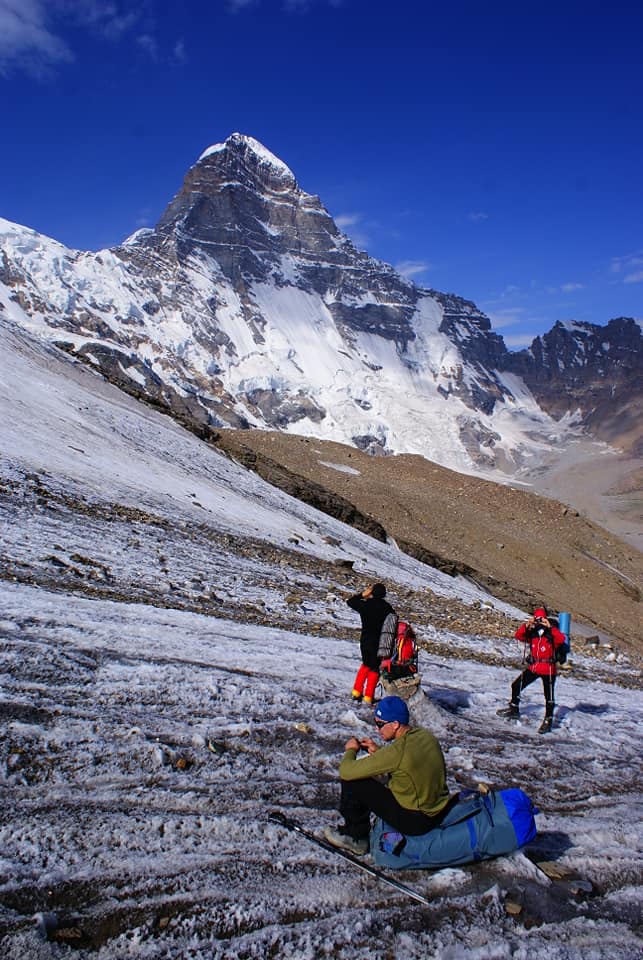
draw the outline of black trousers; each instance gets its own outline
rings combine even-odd
[[[512,685],[511,690],[511,700],[515,705],[519,704],[522,690],[538,679],[539,675],[530,670],[526,669],[516,679]],[[541,675],[545,700],[545,714],[546,718],[552,718],[555,705],[554,696],[555,680],[555,676]]]
[[[357,839],[368,837],[370,829],[370,818],[371,812],[381,818],[394,829],[402,833],[413,836],[425,833],[439,824],[452,804],[457,798],[456,794],[436,816],[430,817],[418,811],[406,809],[399,804],[389,788],[379,781],[371,778],[352,781],[341,780],[341,794],[339,810],[345,821],[347,833]]]

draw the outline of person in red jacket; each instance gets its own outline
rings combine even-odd
[[[566,636],[550,622],[546,608],[540,607],[534,611],[533,616],[520,626],[514,635],[516,639],[530,646],[529,653],[526,659],[527,667],[514,681],[511,688],[511,700],[508,706],[498,711],[498,715],[508,718],[517,718],[520,714],[520,699],[522,691],[540,676],[542,680],[545,703],[545,716],[538,732],[543,734],[551,731],[555,704],[554,693],[558,649],[566,646]]]

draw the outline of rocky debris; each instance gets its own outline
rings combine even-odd
[[[302,631],[321,629],[330,635],[346,635],[346,628],[335,622],[335,601],[341,602],[363,586],[361,576],[354,571],[354,560],[341,555],[341,544],[334,537],[340,556],[326,560],[312,557],[294,544],[283,548],[259,539],[223,533],[202,522],[173,523],[148,511],[59,491],[44,474],[4,482],[0,488],[0,510],[15,517],[18,510],[48,518],[64,543],[64,529],[73,529],[79,515],[85,527],[84,540],[104,544],[120,542],[130,561],[133,550],[139,557],[140,576],[133,583],[112,547],[110,562],[77,550],[65,550],[58,540],[51,541],[55,552],[40,557],[24,544],[20,559],[0,555],[0,577],[56,589],[68,589],[90,596],[149,603],[159,606],[188,610]],[[428,591],[416,592],[399,583],[389,585],[414,624],[486,635],[507,632],[513,625],[489,606],[478,604],[471,607]],[[270,601],[244,603],[241,583],[217,581],[216,591],[209,580],[217,575],[210,558],[220,553],[237,556],[246,586],[256,575],[263,597],[273,596]],[[309,606],[326,614],[322,623],[311,622]],[[199,556],[209,569],[199,570]],[[257,565],[253,575],[246,563]],[[176,576],[180,568],[190,575]]]
[[[640,621],[640,594],[635,586],[641,575],[641,555],[613,535],[557,501],[475,477],[459,474],[417,457],[403,456],[375,458],[340,444],[262,431],[223,431],[216,445],[232,454],[238,443],[256,453],[256,462],[282,465],[286,476],[296,474],[299,491],[311,482],[316,495],[322,486],[326,495],[315,504],[348,523],[351,512],[346,503],[352,504],[355,515],[376,523],[406,553],[452,576],[462,576],[478,584],[499,599],[527,612],[544,601],[552,609],[571,611],[573,618],[618,639],[628,651],[641,653]],[[279,469],[264,469],[261,476],[280,487],[282,480]],[[327,466],[327,462],[350,468],[349,474]],[[253,458],[246,454],[245,465],[253,470]]]
[[[359,510],[350,501],[308,478],[299,475],[282,464],[257,451],[243,442],[243,434],[239,436],[231,431],[225,431],[217,434],[213,442],[217,447],[237,462],[256,473],[268,482],[294,497],[337,519],[354,527],[382,542],[386,542],[387,537],[385,529],[378,521]]]
[[[522,905],[514,900],[507,898],[504,902],[504,906],[506,913],[510,916],[514,917],[518,916],[522,913],[523,909]]]
[[[50,553],[40,556],[34,544],[23,542],[15,556],[0,555],[0,578],[36,585],[55,590],[68,590],[90,597],[145,603],[294,631],[358,639],[359,629],[337,611],[348,597],[363,587],[363,575],[354,569],[354,560],[342,556],[341,541],[333,537],[339,556],[322,560],[305,552],[300,543],[277,546],[263,540],[216,531],[206,522],[184,521],[174,523],[139,508],[92,500],[78,491],[76,495],[58,490],[46,474],[32,474],[0,483],[0,513],[15,518],[20,510],[37,517],[44,530],[51,524]],[[397,611],[417,629],[419,646],[432,656],[520,666],[521,650],[512,638],[519,623],[495,609],[492,603],[478,601],[469,605],[427,589],[415,590],[402,583],[388,583],[390,594]],[[625,654],[601,647],[583,647],[586,654],[601,664],[601,671],[609,667],[609,658],[623,664]],[[217,555],[235,556],[238,574],[222,574],[212,562]],[[81,525],[83,532],[83,550],[62,547]],[[448,640],[450,633],[470,638],[466,651]],[[103,544],[101,556],[89,555],[85,543]],[[575,661],[573,667],[576,676],[590,676],[588,668]],[[263,599],[245,600],[248,589]],[[119,560],[123,550],[128,553],[127,564]],[[573,651],[582,641],[572,637]],[[491,648],[485,640],[499,640]],[[138,558],[132,568],[132,553]]]

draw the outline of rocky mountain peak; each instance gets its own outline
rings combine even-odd
[[[297,186],[294,175],[288,166],[254,138],[240,133],[233,133],[222,143],[217,143],[204,150],[197,163],[202,163],[209,159],[216,157],[231,165],[244,165],[255,177],[264,178],[281,179],[287,187],[291,189]]]
[[[421,292],[388,265],[375,260],[355,248],[349,238],[342,234],[318,197],[302,191],[289,168],[256,140],[235,132],[222,143],[208,147],[187,174],[180,191],[169,204],[155,230],[134,236],[136,241],[146,247],[173,248],[180,263],[185,263],[193,257],[205,255],[215,262],[225,278],[233,283],[245,303],[249,289],[256,283],[295,288],[320,296],[337,325],[352,340],[358,332],[374,334],[403,345],[415,338],[410,321]],[[136,260],[135,251],[128,251],[128,256]]]
[[[595,435],[632,453],[640,455],[643,441],[640,430],[641,412],[643,408],[640,385],[643,381],[643,340],[640,322],[633,318],[619,317],[610,320],[606,327],[579,321],[557,322],[550,331],[534,339],[529,349],[501,357],[501,366],[519,374],[528,386],[541,407],[557,419],[570,412],[579,413],[585,425]]]
[[[179,259],[185,259],[198,247],[217,260],[226,276],[233,281],[267,280],[286,254],[316,263],[320,259],[336,260],[345,240],[318,197],[301,191],[290,169],[255,139],[235,132],[223,142],[207,148],[186,174],[182,187],[166,209],[157,225],[156,234],[165,240],[169,238],[175,242]]]

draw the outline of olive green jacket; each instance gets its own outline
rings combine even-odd
[[[446,783],[446,771],[444,758],[439,742],[433,734],[422,728],[414,728],[380,748],[373,754],[357,759],[357,752],[354,748],[346,751],[340,764],[339,775],[342,780],[358,780],[389,773],[389,788],[400,805],[408,810],[417,810],[429,816],[433,816],[440,812],[450,798]]]

